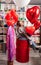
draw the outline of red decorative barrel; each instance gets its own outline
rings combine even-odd
[[[17,45],[16,52],[16,59],[17,61],[22,63],[29,62],[29,45],[27,41],[28,40],[19,40],[18,38],[17,42],[16,47]]]

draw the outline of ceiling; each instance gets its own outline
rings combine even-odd
[[[38,5],[36,4],[41,5],[41,0],[31,0],[30,3],[31,4],[35,4]]]
[[[30,3],[30,4],[37,5],[41,5],[41,0],[31,0]],[[7,2],[11,2],[9,1],[13,2],[15,0],[0,0],[0,1],[5,2],[6,1]]]

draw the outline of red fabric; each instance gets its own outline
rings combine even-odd
[[[17,40],[16,49],[16,60],[20,62],[24,63],[29,61],[29,45],[27,41],[25,40]]]

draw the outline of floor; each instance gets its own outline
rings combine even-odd
[[[36,51],[30,50],[30,59],[28,63],[20,63],[15,60],[14,61],[14,65],[41,65],[41,58],[38,51]],[[0,65],[7,65],[7,55],[5,54],[0,53]]]

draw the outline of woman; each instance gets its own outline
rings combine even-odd
[[[16,36],[14,28],[14,24],[10,25],[12,26],[9,26],[7,34],[7,44],[8,56],[8,65],[13,65],[13,61],[14,59],[16,46],[15,47],[16,43]]]
[[[29,41],[27,43],[27,39],[26,39],[24,34],[22,33],[25,32],[24,29],[24,21],[19,21],[17,24],[17,38],[16,51],[16,60],[23,63],[26,62],[30,61],[29,60],[29,43],[28,45]]]
[[[8,56],[8,65],[13,65],[13,62],[15,54],[15,51],[16,47],[15,49],[16,45],[16,36],[14,28],[14,24],[18,21],[18,16],[15,10],[16,9],[11,9],[6,15],[5,17],[7,25],[9,26],[7,33],[7,44]]]
[[[17,26],[17,34],[18,36],[16,37],[23,39],[24,38],[28,41],[30,46],[34,49],[32,50],[36,50],[36,48],[39,48],[37,45],[32,39],[30,35],[26,33],[24,25],[24,21],[18,21]]]

